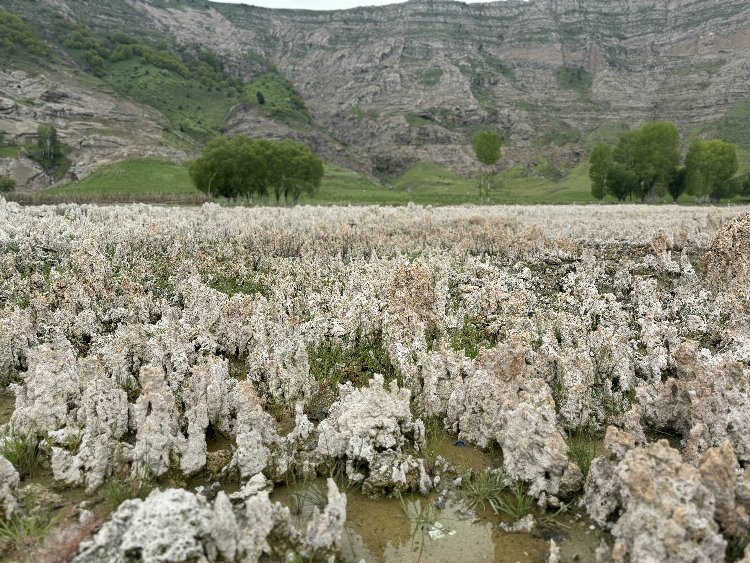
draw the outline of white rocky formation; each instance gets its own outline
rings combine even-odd
[[[448,405],[447,420],[452,421],[460,436],[483,447],[491,440],[496,440],[503,452],[503,467],[510,476],[530,483],[530,494],[537,495],[543,491],[553,495],[570,493],[579,488],[582,476],[579,468],[567,458],[567,445],[556,423],[555,405],[548,387],[542,379],[534,377],[526,363],[522,349],[507,345],[498,345],[498,347],[481,354],[477,361],[478,368],[474,374],[454,389]]]
[[[616,561],[688,561],[692,560],[723,561],[728,538],[744,539],[750,529],[748,514],[750,504],[744,480],[738,478],[738,465],[729,443],[707,451],[698,467],[684,461],[678,451],[670,447],[665,439],[646,447],[636,447],[633,437],[611,426],[605,439],[606,455],[594,460],[586,481],[584,502],[591,517],[601,526],[610,528],[615,539],[611,557]]]
[[[239,469],[241,478],[245,479],[262,472],[267,469],[272,460],[270,446],[274,445],[278,440],[273,418],[263,410],[253,386],[249,381],[242,381],[237,385],[235,391],[236,395],[235,402],[237,406],[236,437],[235,435],[236,448],[230,465]],[[279,473],[283,475],[287,467],[282,467]]]
[[[117,471],[125,460],[120,442],[128,432],[128,420],[129,410],[126,392],[105,375],[102,364],[93,358],[81,360],[78,365],[84,384],[84,389],[76,418],[77,430],[72,430],[68,427],[55,434],[58,446],[52,446],[52,468],[55,479],[71,484],[85,483],[87,491],[91,492],[100,486],[108,476]],[[76,452],[72,452],[64,446],[66,440],[80,441]]]
[[[703,453],[710,447],[721,445],[725,440],[729,440],[738,459],[744,463],[750,462],[750,396],[747,391],[750,368],[736,359],[732,353],[715,355],[694,341],[684,340],[670,354],[671,377],[638,390],[637,399],[642,406],[645,420],[658,428],[673,429],[685,437],[685,454],[691,462],[697,463]]]
[[[0,508],[6,519],[10,518],[18,506],[18,490],[20,479],[18,472],[12,464],[5,458],[0,455]]]
[[[57,339],[52,346],[45,344],[28,351],[28,369],[22,376],[23,383],[10,385],[16,396],[15,408],[9,424],[15,432],[23,436],[42,434],[55,431],[67,426],[75,426],[76,409],[81,392],[74,352],[69,343],[64,339]]]
[[[386,391],[382,375],[376,374],[366,388],[357,389],[348,383],[339,387],[340,399],[332,405],[329,417],[320,424],[316,452],[325,458],[342,459],[346,461],[346,474],[353,482],[362,484],[364,492],[376,494],[421,490],[425,494],[431,487],[431,482],[422,461],[406,451],[420,452],[424,445],[424,426],[421,420],[414,420],[410,408],[410,393],[408,389],[399,389],[396,382],[392,381]]]
[[[334,482],[328,479],[328,502],[321,513],[316,507],[309,523],[302,531],[295,528],[288,509],[270,501],[266,491],[260,491],[235,508],[222,491],[211,504],[204,497],[179,489],[155,490],[144,500],[137,499],[124,502],[91,540],[82,543],[79,553],[73,560],[78,563],[101,561],[120,562],[130,561],[135,557],[142,561],[181,562],[241,561],[256,562],[264,554],[273,558],[282,557],[287,550],[293,550],[308,558],[314,556],[323,559],[338,552],[346,518],[346,496],[338,491]]]
[[[368,494],[431,489],[435,477],[425,463],[423,417],[433,417],[468,443],[484,446],[496,442],[503,451],[504,472],[528,484],[529,492],[548,503],[575,490],[581,474],[569,460],[564,432],[617,425],[625,431],[607,437],[607,455],[593,463],[585,496],[593,517],[604,526],[619,524],[621,548],[630,554],[641,535],[631,514],[655,514],[672,505],[702,517],[699,498],[714,498],[716,529],[730,539],[746,524],[748,479],[737,471],[733,482],[729,454],[711,449],[729,447],[742,467],[750,461],[747,387],[750,345],[744,308],[720,273],[745,260],[745,217],[722,229],[735,209],[630,206],[579,208],[363,208],[225,209],[211,204],[194,209],[77,206],[23,207],[0,201],[0,376],[15,380],[16,409],[5,429],[36,437],[57,481],[95,490],[113,474],[148,472],[242,480],[243,492],[232,501],[257,503],[262,525],[286,522],[283,512],[260,510],[269,481],[284,482],[292,474],[325,474],[339,461]],[[337,399],[317,400],[330,383],[323,374],[311,374],[311,352],[322,344],[345,348],[373,340],[399,375],[400,387],[384,386],[379,377],[360,390],[344,384]],[[627,455],[645,471],[651,465],[678,479],[700,472],[702,487],[687,496],[652,504],[627,492],[634,482],[620,471]],[[646,444],[649,426],[681,438],[682,460]],[[689,546],[693,536],[715,547],[715,528],[689,525],[682,541]],[[273,531],[268,550],[260,539],[234,553],[276,550]],[[207,451],[211,434],[223,437],[221,451]],[[241,530],[249,517],[244,508],[234,518]],[[699,258],[712,248],[704,270]],[[361,366],[333,366],[342,373]]]

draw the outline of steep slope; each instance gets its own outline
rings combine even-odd
[[[430,160],[461,173],[472,169],[469,140],[478,127],[493,126],[503,131],[508,145],[503,164],[534,164],[542,154],[557,168],[565,168],[581,159],[587,137],[607,137],[608,132],[656,118],[674,120],[686,135],[731,130],[734,142],[750,143],[750,126],[736,128],[732,115],[744,115],[750,95],[750,5],[744,0],[629,0],[615,3],[605,0],[513,0],[484,4],[421,0],[395,5],[330,12],[275,10],[191,0],[177,1],[107,0],[103,2],[62,0],[10,1],[5,4],[38,28],[63,58],[68,52],[53,31],[57,20],[82,26],[97,34],[116,30],[185,47],[197,44],[219,55],[227,71],[250,83],[271,68],[303,99],[308,123],[286,119],[258,103],[253,82],[225,120],[224,130],[271,136],[291,135],[307,141],[329,159],[380,175],[394,175],[417,160]]]

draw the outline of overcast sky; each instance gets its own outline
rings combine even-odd
[[[398,0],[319,0],[315,1],[305,0],[220,0],[224,3],[241,3],[270,8],[322,10],[349,9],[358,6],[365,6],[382,5],[400,3]],[[462,0],[467,3],[482,3],[475,0]]]

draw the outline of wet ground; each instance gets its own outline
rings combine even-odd
[[[531,533],[508,533],[499,528],[500,523],[512,524],[511,518],[494,514],[491,510],[478,507],[474,517],[458,498],[441,509],[435,508],[436,494],[425,497],[411,494],[400,499],[388,498],[372,499],[362,494],[353,486],[343,490],[347,495],[347,518],[342,550],[343,560],[391,563],[440,563],[493,561],[498,562],[544,562],[552,539],[560,546],[562,561],[592,561],[600,541],[606,534],[594,529],[584,510],[574,507],[557,514],[534,509],[533,514],[537,522],[536,529]],[[326,486],[324,478],[308,482],[275,488],[270,498],[288,506],[302,525],[309,518],[315,506],[324,507]],[[455,465],[458,472],[496,467],[500,461],[493,454],[471,446],[454,447],[455,439],[445,434],[439,441],[438,453]]]

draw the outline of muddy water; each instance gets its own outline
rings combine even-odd
[[[449,462],[461,473],[467,471],[481,471],[487,468],[493,468],[500,467],[502,462],[499,450],[496,452],[489,450],[483,450],[479,448],[470,446],[460,446],[455,437],[443,432],[437,440],[437,453]]]
[[[11,393],[5,391],[0,393],[0,424],[6,424],[10,419],[15,407],[15,396]]]
[[[497,526],[502,519],[494,515],[483,514],[474,520],[465,520],[460,503],[441,510],[434,508],[435,496],[425,498],[411,495],[401,501],[394,499],[371,499],[350,488],[347,492],[347,521],[342,546],[342,555],[345,560],[390,563],[439,563],[495,561],[500,562],[543,562],[549,550],[549,539],[554,538],[560,547],[563,560],[592,561],[595,557],[595,550],[604,534],[590,529],[591,522],[576,511],[555,516],[535,512],[539,527],[531,533],[506,533]],[[276,488],[270,498],[288,506],[296,513],[297,523],[303,526],[310,516],[315,504],[324,505],[325,480],[320,479],[302,486]],[[405,508],[411,503],[424,516],[430,521],[430,525],[417,527],[415,518],[406,516]]]
[[[500,522],[513,523],[506,517],[501,518],[488,510],[477,509],[477,518],[468,518],[459,500],[441,510],[434,506],[437,495],[426,497],[412,494],[401,499],[371,499],[352,487],[343,491],[347,493],[347,521],[342,546],[342,555],[345,560],[389,563],[478,562],[486,561],[507,562],[543,562],[548,554],[550,538],[560,546],[562,561],[590,561],[595,559],[595,550],[604,534],[591,528],[592,524],[580,508],[555,515],[538,511],[534,513],[538,527],[531,533],[508,533],[499,528]],[[309,518],[315,505],[325,506],[326,480],[318,479],[312,482],[276,488],[270,498],[290,507],[301,526]],[[500,466],[500,456],[471,446],[455,447],[455,438],[445,435],[440,438],[438,453],[451,462],[459,473]]]

